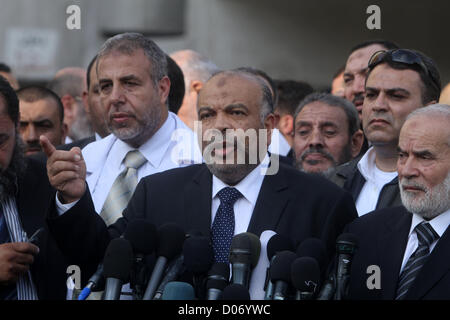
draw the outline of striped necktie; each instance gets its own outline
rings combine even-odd
[[[124,171],[121,172],[114,182],[105,201],[100,214],[107,226],[113,223],[122,216],[122,212],[126,207],[133,194],[138,182],[137,170],[147,161],[143,155],[138,150],[134,150],[128,152],[123,161],[126,167]]]
[[[416,234],[419,242],[418,247],[408,260],[403,270],[400,275],[396,298],[396,300],[402,300],[406,298],[406,294],[425,263],[430,252],[429,250],[430,246],[439,236],[432,227],[429,223],[423,222],[415,227]]]
[[[234,210],[233,208],[234,204],[242,195],[236,188],[226,187],[221,190],[217,194],[220,200],[220,204],[215,217],[212,227],[212,243],[216,262],[223,262],[228,263],[229,259],[229,251],[234,233],[235,223]]]
[[[0,300],[17,300],[17,285],[18,284],[15,283],[8,285],[1,285],[0,283]],[[2,244],[10,242],[10,237],[9,233],[5,216],[3,214],[2,206],[0,202],[0,244]]]

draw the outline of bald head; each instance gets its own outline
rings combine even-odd
[[[450,105],[450,83],[448,83],[444,88],[441,93],[439,101],[440,104],[445,104]]]
[[[54,79],[49,83],[48,87],[53,91],[58,94],[58,96],[62,97],[67,94],[73,97],[81,97],[82,93],[87,90],[86,77],[86,70],[82,68],[74,67],[68,67],[60,70],[56,73]]]

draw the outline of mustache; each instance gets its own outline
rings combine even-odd
[[[428,192],[428,188],[427,187],[412,180],[409,180],[405,178],[404,178],[400,180],[400,181],[402,188],[407,188],[409,187],[416,188],[425,192]]]
[[[358,95],[357,93],[352,101],[353,104],[356,104],[356,102],[363,102],[364,100],[364,93],[358,93]]]
[[[42,149],[42,148],[39,142],[37,141],[33,141],[31,142],[27,142],[25,147],[26,151],[27,152],[33,149],[43,150]]]
[[[314,153],[323,155],[324,157],[333,162],[335,162],[335,160],[332,155],[321,148],[319,147],[310,147],[301,154],[300,158],[302,162],[306,160],[304,159],[309,155]]]

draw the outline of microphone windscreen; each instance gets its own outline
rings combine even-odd
[[[297,257],[297,255],[290,251],[281,251],[276,254],[274,259],[271,264],[270,269],[270,274],[272,282],[281,281],[285,282],[290,283],[291,279],[291,266],[293,262]]]
[[[228,285],[230,274],[230,268],[228,263],[219,262],[215,262],[212,266],[208,273],[207,288],[207,289],[211,289],[213,288],[217,289],[222,290]]]
[[[250,264],[253,269],[255,267],[259,259],[260,254],[261,246],[259,238],[255,235],[246,231],[245,233],[241,233],[233,237],[230,249],[230,263],[239,263]]]
[[[200,236],[193,236],[186,239],[183,245],[183,249],[184,263],[188,271],[198,275],[208,272],[214,260],[214,255],[210,240],[208,237]]]
[[[267,244],[267,254],[269,261],[271,260],[274,255],[278,252],[285,251],[292,251],[294,250],[292,242],[289,238],[280,234],[275,234],[275,235],[271,237]]]
[[[163,225],[158,229],[157,234],[158,243],[156,253],[157,257],[161,256],[165,257],[169,260],[173,259],[175,256],[179,255],[182,251],[182,247],[185,240],[185,235],[184,231],[180,227],[173,223],[168,223]]]
[[[353,234],[349,233],[343,233],[337,238],[336,243],[336,251],[339,255],[339,253],[348,254],[353,254],[358,246],[359,241],[357,237]]]
[[[172,281],[173,282],[168,282],[165,287],[162,296],[161,300],[195,300],[195,292],[193,287],[189,284],[184,282]]]
[[[124,234],[124,238],[130,241],[131,244],[135,253],[147,255],[154,252],[157,244],[157,231],[155,226],[151,223],[144,219],[134,219],[129,222],[126,230]]]
[[[296,253],[298,257],[310,257],[315,259],[319,265],[320,270],[324,270],[327,266],[327,254],[324,242],[317,238],[308,238],[303,241],[300,244],[297,248]]]
[[[119,279],[123,282],[128,282],[129,277],[133,262],[133,250],[131,245],[129,241],[123,238],[118,238],[111,240],[106,250],[103,263],[104,274],[105,278],[114,278]]]
[[[222,297],[221,300],[250,300],[250,295],[248,290],[245,286],[238,284],[231,284],[224,288],[224,289],[222,293]]]
[[[292,263],[291,268],[291,278],[293,286],[298,290],[302,292],[315,292],[318,286],[320,279],[320,270],[318,262],[314,258],[310,257],[299,257]]]

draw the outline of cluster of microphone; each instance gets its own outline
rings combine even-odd
[[[295,247],[288,238],[270,231],[264,231],[260,238],[248,232],[235,235],[232,240],[229,257],[229,263],[215,262],[210,238],[195,231],[185,233],[183,229],[175,224],[169,223],[157,228],[146,220],[137,219],[130,222],[124,234],[119,238],[113,239],[107,247],[103,262],[78,296],[78,300],[86,300],[92,291],[104,291],[102,296],[104,300],[117,300],[129,295],[135,300],[292,300],[322,300],[343,299],[348,283],[352,256],[357,246],[356,238],[349,234],[343,234],[338,239],[335,266],[326,281],[321,282],[327,272],[327,256],[324,243],[317,238],[308,238]],[[130,289],[124,290],[127,283]]]

